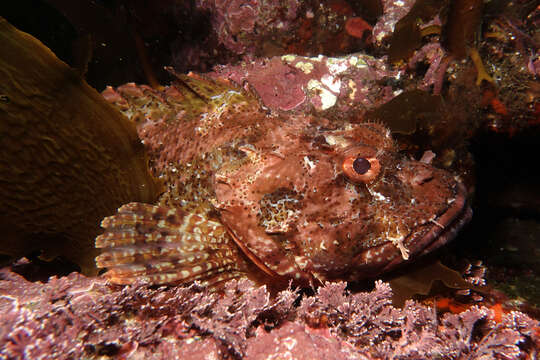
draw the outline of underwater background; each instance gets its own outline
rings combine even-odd
[[[540,168],[537,164],[540,129],[540,8],[535,1],[328,0],[324,1],[271,0],[41,1],[21,0],[0,5],[6,49],[25,43],[12,35],[15,28],[34,37],[19,59],[4,53],[2,61],[4,84],[0,86],[1,203],[0,210],[2,269],[0,276],[0,307],[6,315],[0,321],[0,356],[7,359],[34,358],[169,357],[259,358],[290,353],[291,358],[500,358],[533,359],[538,355],[540,303]],[[181,108],[191,117],[201,113],[197,100],[216,94],[222,79],[254,95],[266,113],[308,114],[336,121],[373,121],[390,128],[401,155],[429,163],[455,174],[466,187],[473,216],[452,241],[412,264],[354,283],[336,282],[305,290],[269,285],[263,288],[243,280],[233,280],[216,293],[199,284],[182,287],[136,284],[124,287],[111,284],[98,274],[94,258],[100,254],[93,241],[102,231],[100,221],[131,201],[172,205],[182,193],[164,199],[162,193],[172,185],[158,150],[179,151],[153,142],[152,134],[140,131],[145,122]],[[203,74],[208,93],[189,84],[182,89],[192,95],[175,96],[168,86],[189,73]],[[231,98],[213,108],[236,105]],[[20,106],[10,114],[9,106]]]

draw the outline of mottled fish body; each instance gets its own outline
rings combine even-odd
[[[212,285],[241,275],[277,283],[292,280],[301,285],[329,280],[355,280],[379,274],[431,251],[446,243],[470,217],[465,188],[451,173],[423,162],[410,159],[400,154],[389,130],[381,124],[331,120],[322,116],[266,111],[254,96],[224,81],[214,81],[192,74],[188,76],[177,75],[179,81],[162,91],[130,84],[115,90],[109,88],[104,95],[137,123],[139,133],[152,158],[155,170],[167,182],[168,190],[156,205],[133,203],[122,206],[116,215],[103,220],[104,234],[97,237],[96,246],[104,250],[97,260],[98,266],[108,268],[106,275],[115,283],[126,284],[142,281],[153,284],[184,283],[198,280]]]

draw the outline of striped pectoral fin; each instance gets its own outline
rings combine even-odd
[[[105,229],[104,233],[96,238],[96,247],[104,250],[96,259],[97,267],[109,269],[105,274],[113,283],[126,284],[141,282],[152,284],[170,284],[187,283],[197,280],[210,285],[237,277],[242,276],[240,257],[235,246],[223,225],[197,214],[193,214],[166,207],[139,203],[130,203],[119,208],[117,214],[104,219],[101,225]]]

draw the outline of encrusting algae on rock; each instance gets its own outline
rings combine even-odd
[[[99,232],[99,221],[105,216],[112,214],[117,207],[129,201],[154,202],[162,188],[148,171],[148,160],[133,124],[109,104],[72,69],[60,60],[43,44],[31,36],[16,29],[0,17],[0,40],[2,47],[0,54],[0,93],[2,97],[0,104],[0,225],[1,232],[0,253],[15,257],[25,256],[32,251],[42,250],[47,257],[62,255],[79,265],[85,274],[95,274],[97,270],[94,259],[99,250],[95,249],[93,239]]]
[[[471,211],[466,202],[466,189],[456,177],[425,162],[412,160],[401,155],[387,128],[378,123],[328,119],[321,115],[268,110],[260,104],[255,94],[223,80],[211,80],[193,73],[187,76],[175,74],[178,80],[161,91],[133,84],[106,90],[103,95],[137,123],[139,133],[150,154],[155,171],[165,179],[168,189],[156,205],[133,203],[122,206],[116,215],[103,219],[104,234],[96,238],[96,246],[104,250],[97,260],[98,266],[109,268],[106,276],[114,283],[125,284],[144,282],[152,284],[202,282],[213,286],[232,278],[247,277],[270,284],[283,286],[291,280],[300,285],[318,284],[327,280],[355,280],[379,274],[432,251],[450,240],[458,229],[470,219]]]

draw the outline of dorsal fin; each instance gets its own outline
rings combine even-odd
[[[121,112],[136,123],[141,124],[156,120],[170,124],[174,123],[181,119],[181,121],[190,121],[200,119],[204,114],[219,113],[226,111],[231,113],[260,111],[261,105],[257,96],[250,91],[245,90],[231,81],[220,79],[214,79],[200,74],[190,73],[186,75],[178,73],[171,67],[164,68],[171,73],[175,78],[171,85],[162,89],[154,89],[148,86],[131,83],[123,85],[115,89],[109,87],[105,93],[105,98],[118,107]]]
[[[186,75],[178,73],[171,67],[165,67],[166,70],[174,76],[177,80],[172,84],[187,98],[191,100],[199,99],[208,105],[215,106],[223,105],[224,101],[235,103],[245,102],[258,105],[258,98],[250,91],[246,91],[236,84],[228,80],[220,79],[214,79],[204,75],[191,72]]]

